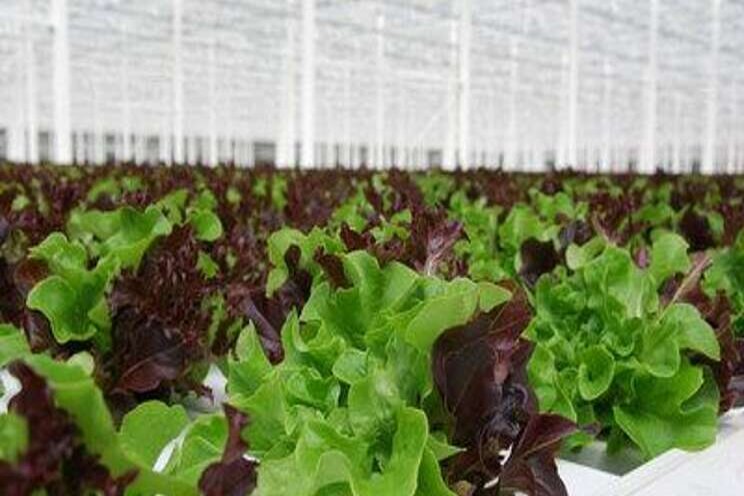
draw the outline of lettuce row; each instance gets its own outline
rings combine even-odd
[[[126,206],[113,211],[81,210],[72,213],[66,227],[67,235],[59,232],[52,233],[39,245],[30,249],[29,258],[45,262],[49,275],[35,285],[27,296],[27,308],[40,311],[49,320],[55,340],[61,344],[92,339],[102,348],[107,349],[111,324],[106,296],[114,280],[122,270],[137,268],[146,252],[157,239],[168,236],[176,225],[186,222],[190,223],[198,240],[210,242],[220,238],[224,232],[221,223],[213,209],[217,206],[211,193],[204,192],[186,208],[186,190],[178,190],[142,211]],[[210,274],[215,274],[214,264],[204,259],[201,268]]]
[[[465,192],[459,191],[451,196],[449,204],[449,215],[463,223],[467,239],[459,242],[456,246],[456,253],[468,261],[469,268],[468,275],[475,280],[499,281],[517,276],[525,265],[523,247],[527,241],[549,244],[552,252],[558,250],[564,242],[567,221],[582,222],[587,216],[587,204],[583,202],[575,202],[567,193],[561,192],[551,196],[532,188],[529,192],[530,199],[528,203],[520,202],[511,207],[506,215],[502,215],[502,206],[488,206],[485,197],[474,200],[469,199]]]
[[[530,380],[537,393],[542,410],[558,413],[583,425],[598,424],[609,437],[610,449],[629,444],[637,446],[645,457],[651,458],[671,448],[700,449],[714,442],[717,427],[718,393],[711,371],[694,360],[695,355],[717,361],[721,358],[715,332],[691,304],[672,302],[665,306],[660,303],[658,288],[672,275],[687,272],[690,266],[685,240],[674,234],[662,232],[652,244],[650,265],[645,269],[637,267],[627,250],[606,244],[597,237],[581,247],[573,245],[566,254],[571,275],[562,270],[539,279],[534,296],[536,316],[525,335],[537,344],[529,365]],[[573,447],[589,443],[590,438],[583,433],[572,440]]]

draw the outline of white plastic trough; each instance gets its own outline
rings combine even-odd
[[[744,496],[744,408],[727,413],[721,418],[717,441],[713,446],[698,452],[686,452],[679,450],[671,450],[649,462],[635,467],[628,471],[627,467],[634,462],[626,458],[610,459],[604,455],[603,447],[598,443],[586,449],[573,461],[559,460],[559,472],[567,486],[569,496]]]
[[[645,464],[640,464],[628,454],[611,457],[607,456],[601,443],[595,443],[571,458],[558,460],[559,472],[567,487],[569,496],[744,496],[744,407],[728,413],[721,418],[716,444],[699,452],[670,451]],[[214,391],[214,402],[202,399],[186,405],[191,412],[215,411],[226,398],[224,390],[226,380],[217,367],[212,366],[204,383]],[[4,370],[0,370],[0,378],[5,388],[5,394],[0,396],[0,414],[7,410],[7,401],[19,390],[17,380]],[[155,465],[156,470],[164,468],[178,442],[178,438],[166,446]]]

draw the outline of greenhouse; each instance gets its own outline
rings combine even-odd
[[[679,496],[744,494],[744,60],[744,2],[729,0],[0,0],[0,496]]]

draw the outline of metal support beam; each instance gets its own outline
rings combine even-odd
[[[183,75],[183,60],[182,41],[183,19],[183,0],[172,0],[173,14],[172,21],[173,49],[173,68],[172,81],[173,87],[172,91],[173,119],[174,153],[174,162],[178,164],[184,164],[184,137],[183,124],[184,120]]]
[[[385,75],[386,77],[385,58],[385,40],[384,36],[385,20],[383,14],[378,14],[376,21],[376,48],[377,46],[375,67],[376,73],[376,113],[375,124],[376,128],[375,135],[376,140],[374,157],[372,163],[373,167],[380,168],[385,167],[386,163],[385,156],[385,107],[386,101],[385,96],[386,86]]]
[[[518,88],[518,64],[517,59],[518,49],[516,37],[511,37],[509,45],[509,55],[510,53],[509,68],[508,103],[507,112],[507,129],[504,150],[504,170],[515,170],[517,166],[517,156],[518,152],[517,147],[518,140],[517,131],[517,110]]]
[[[351,96],[351,68],[347,67],[344,73],[343,110],[343,125],[341,151],[341,164],[346,167],[351,168],[351,151],[352,147],[351,138],[351,118],[353,111]]]
[[[132,160],[131,134],[132,136],[130,89],[128,55],[126,52],[127,42],[127,24],[122,25],[121,42],[121,46],[119,74],[121,89],[121,108],[122,112],[121,127],[122,132],[120,156],[117,158],[121,162],[126,162]]]
[[[74,155],[74,162],[76,165],[85,164],[85,148],[84,137],[82,131],[77,131],[74,135],[74,142],[75,146]]]
[[[673,173],[678,174],[682,172],[681,151],[682,153],[682,134],[683,130],[682,121],[682,97],[681,93],[678,89],[674,94],[673,136],[672,151],[672,169]]]
[[[53,38],[53,79],[52,83],[54,116],[54,136],[53,140],[54,146],[53,159],[56,163],[67,164],[72,163],[71,130],[71,119],[70,115],[71,103],[70,80],[70,53],[68,23],[68,0],[52,0],[52,23],[54,31]]]
[[[578,165],[577,160],[578,156],[577,149],[578,106],[579,78],[579,51],[578,32],[579,0],[569,0],[569,66],[568,89],[568,96],[567,149],[566,165],[576,168]]]
[[[171,144],[170,140],[171,136],[170,134],[168,122],[167,121],[162,124],[160,133],[159,134],[159,159],[162,164],[170,164],[171,158]]]
[[[93,80],[90,81],[92,101],[93,131],[92,135],[93,153],[93,162],[98,165],[105,163],[104,136],[104,131],[101,112],[100,96]]]
[[[612,125],[612,112],[613,108],[612,101],[612,81],[612,69],[609,61],[605,59],[603,65],[603,73],[604,77],[603,86],[602,109],[602,137],[600,163],[600,172],[605,173],[609,172],[611,167],[610,151],[611,147]]]
[[[296,78],[295,49],[296,51],[295,33],[296,29],[294,15],[289,15],[286,20],[286,27],[287,35],[283,66],[283,84],[282,107],[281,111],[277,161],[279,166],[285,166],[294,167],[296,163],[295,145],[296,141],[296,98],[295,94]],[[291,12],[294,12],[295,0],[288,0],[288,6]]]
[[[646,70],[644,107],[644,131],[639,168],[639,172],[649,174],[653,173],[657,165],[656,153],[657,149],[657,135],[656,131],[657,123],[657,102],[658,72],[657,51],[659,24],[659,0],[650,0],[648,44],[648,64]]]
[[[302,0],[302,44],[303,48],[302,67],[302,157],[301,164],[303,168],[310,168],[315,165],[316,99],[316,79],[317,75],[316,60],[316,0]]]
[[[8,159],[13,162],[22,162],[26,159],[25,150],[25,137],[24,122],[26,118],[24,107],[25,94],[26,90],[23,77],[21,77],[22,72],[19,67],[16,73],[15,90],[16,95],[14,107],[15,107],[15,113],[9,126],[8,145]],[[21,63],[20,56],[17,63]]]
[[[715,172],[717,159],[716,153],[717,143],[718,87],[718,72],[720,41],[720,14],[721,0],[711,0],[712,18],[708,75],[708,87],[706,97],[706,107],[705,138],[701,172],[705,174],[711,174]]]
[[[454,71],[457,54],[456,49],[458,36],[456,23],[452,22],[450,26],[450,44],[448,82],[445,107],[446,113],[446,132],[443,156],[443,168],[446,170],[454,170],[456,163],[455,149],[457,137],[457,123],[455,113],[455,109],[457,98],[457,88],[456,75]]]
[[[26,127],[25,131],[26,139],[26,153],[25,158],[28,163],[35,164],[39,162],[39,154],[38,145],[39,141],[38,128],[37,96],[36,73],[36,54],[32,34],[32,26],[26,24],[25,31],[25,103],[26,108],[25,117]],[[30,2],[26,1],[27,12],[30,16]]]
[[[561,58],[561,62],[558,103],[558,122],[556,135],[557,139],[555,150],[555,165],[556,169],[562,169],[566,164],[567,160],[567,143],[568,139],[567,126],[567,94],[569,66],[569,57],[566,49],[564,49]]]
[[[484,166],[487,168],[495,167],[498,162],[498,155],[496,151],[497,133],[498,126],[497,121],[496,94],[496,89],[493,83],[488,87],[487,94],[487,98],[488,110],[486,122],[486,133],[485,138],[486,154],[486,158]]]
[[[208,58],[208,68],[209,82],[208,86],[209,116],[209,159],[208,164],[213,167],[219,163],[220,159],[218,147],[217,116],[216,79],[216,49],[214,39],[209,47]]]
[[[471,102],[472,91],[471,82],[471,58],[472,36],[472,0],[460,0],[459,33],[460,31],[459,44],[459,142],[459,165],[463,168],[468,168],[472,165],[470,154],[470,136]]]
[[[725,171],[728,175],[734,173],[736,160],[736,140],[738,132],[737,122],[738,116],[738,94],[736,80],[732,79],[730,83],[729,94],[729,122],[727,132],[727,154]]]

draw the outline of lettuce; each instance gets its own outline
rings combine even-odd
[[[490,308],[509,299],[509,292],[491,285],[479,285],[461,278],[449,282],[424,276],[396,262],[381,267],[374,257],[362,251],[339,255],[349,286],[337,289],[320,277],[300,315],[291,315],[281,332],[286,357],[279,365],[271,365],[263,353],[254,327],[246,328],[239,339],[235,357],[229,362],[229,400],[252,419],[246,433],[252,451],[259,459],[257,494],[307,496],[328,492],[359,495],[451,494],[438,471],[429,416],[438,412],[429,364],[433,343],[446,329],[466,323],[483,307]]]
[[[720,348],[715,332],[692,304],[671,300],[660,303],[658,288],[673,275],[686,273],[691,267],[684,240],[675,234],[661,233],[652,244],[650,263],[646,269],[638,268],[626,250],[610,245],[597,248],[595,241],[570,251],[569,264],[574,271],[571,275],[562,270],[539,279],[534,296],[536,315],[526,334],[537,346],[529,365],[530,379],[538,395],[542,410],[558,413],[585,426],[597,423],[610,440],[612,449],[628,443],[637,446],[648,459],[671,448],[700,449],[715,441],[718,404],[718,394],[711,370],[700,362],[700,358],[715,362],[721,359]],[[584,433],[573,438],[573,447],[590,442]]]

